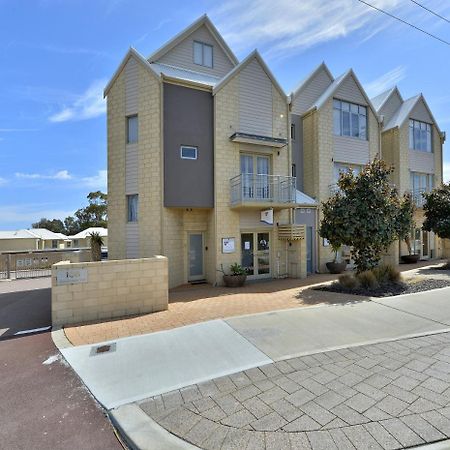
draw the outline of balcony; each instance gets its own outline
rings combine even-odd
[[[421,208],[423,207],[425,203],[425,199],[422,194],[429,192],[429,190],[425,188],[421,188],[419,189],[415,189],[410,191],[412,198],[414,203],[417,208]]]
[[[289,176],[271,175],[249,174],[240,174],[230,180],[231,204],[231,208],[248,207],[263,208],[268,207],[272,207],[276,209],[283,209],[296,205],[296,178]]]

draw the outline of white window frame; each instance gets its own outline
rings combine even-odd
[[[409,146],[410,150],[419,151],[429,153],[433,153],[433,149],[432,124],[418,120],[414,119],[409,119]],[[417,142],[415,129],[419,130],[419,134],[423,134],[420,132],[424,131],[424,136],[420,136],[419,139],[420,142]],[[420,143],[425,142],[425,148],[420,148]],[[422,140],[425,136],[425,141]]]
[[[198,148],[199,147],[182,145],[181,147],[180,145],[180,155],[181,159],[190,160],[197,160],[198,158]],[[195,151],[195,157],[193,157],[183,156],[183,151],[184,149],[193,150]]]
[[[210,44],[203,42],[194,40],[193,43],[193,60],[194,64],[199,65],[204,67],[213,68],[214,66],[214,46]],[[201,63],[195,61],[195,48],[196,44],[202,46],[201,49]],[[211,49],[211,65],[206,64],[205,61],[205,47],[207,47]]]

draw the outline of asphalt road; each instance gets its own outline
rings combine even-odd
[[[50,289],[44,285],[49,281],[32,280],[6,283],[0,283],[0,331],[0,367],[0,450],[47,450],[72,449],[119,450],[123,448],[117,439],[109,421],[100,407],[91,396],[76,374],[65,362],[54,345],[49,331],[37,333],[15,335],[15,333],[48,326],[50,322]]]

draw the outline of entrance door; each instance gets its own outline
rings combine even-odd
[[[188,253],[189,271],[188,280],[191,281],[201,280],[205,278],[204,270],[203,239],[203,233],[188,233]]]
[[[311,226],[307,226],[306,229],[306,233],[307,255],[307,273],[312,273],[313,271],[313,229]]]
[[[250,232],[250,233],[241,233],[241,264],[247,271],[249,278],[266,278],[271,276],[270,238],[270,232]]]
[[[427,259],[430,257],[429,235],[428,231],[422,230],[422,258]]]

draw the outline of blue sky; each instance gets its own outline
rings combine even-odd
[[[146,56],[204,13],[208,13],[240,60],[257,47],[288,93],[323,60],[336,77],[351,66],[372,97],[396,83],[405,98],[423,92],[441,128],[450,130],[450,46],[445,45],[375,11],[355,0],[308,0],[296,1],[248,0],[244,9],[241,0],[219,1],[174,1],[158,2],[133,0],[0,0],[0,230],[28,227],[41,217],[64,218],[86,203],[85,197],[90,190],[106,189],[106,120],[102,91],[130,45]],[[367,0],[372,3],[450,41],[450,24],[428,13],[409,0]],[[439,0],[419,0],[426,6],[450,18],[450,3]],[[448,150],[444,157],[446,178],[450,179],[450,156]]]

